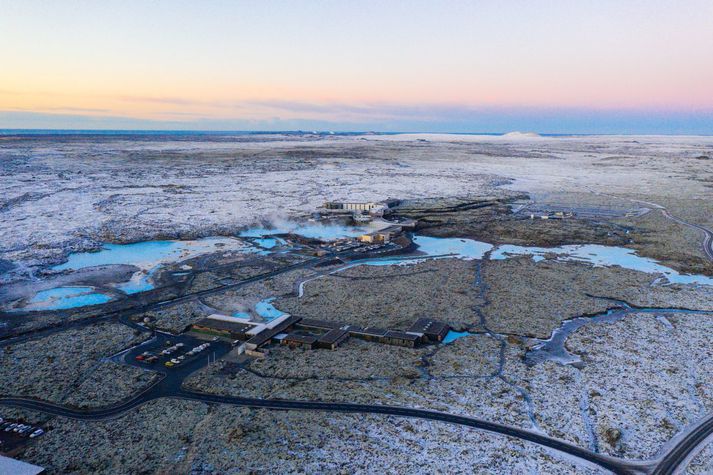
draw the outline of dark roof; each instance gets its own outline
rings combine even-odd
[[[249,324],[238,322],[232,322],[208,318],[204,318],[193,325],[209,328],[216,330],[233,332],[234,333],[243,333],[255,326]]]
[[[314,336],[310,335],[292,334],[288,334],[281,342],[294,342],[308,344],[314,344],[318,339]]]
[[[333,329],[323,335],[319,339],[319,343],[333,344],[337,343],[342,339],[348,336],[349,332],[345,330],[341,329]]]
[[[301,320],[301,317],[295,316],[291,316],[286,319],[278,324],[272,329],[266,329],[249,339],[246,343],[253,344],[259,347],[264,344],[270,340],[276,335],[283,332],[288,327],[292,325]]]
[[[412,325],[407,331],[417,333],[440,334],[445,331],[447,332],[449,328],[450,328],[448,324],[438,321],[428,319],[424,318],[419,318],[421,319],[416,320]]]
[[[327,329],[337,329],[345,325],[342,323],[322,320],[306,318],[304,318],[299,322],[299,326],[304,327],[310,328]]]
[[[386,338],[392,338],[405,340],[410,341],[416,341],[420,338],[416,335],[396,330],[388,330],[385,335]]]
[[[359,328],[357,326],[355,330],[349,330],[349,332],[359,335],[365,335],[370,336],[383,337],[387,332],[387,330],[379,328],[373,327]]]

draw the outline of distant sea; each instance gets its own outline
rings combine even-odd
[[[406,131],[400,132],[345,131],[304,131],[300,130],[278,131],[211,131],[189,130],[100,130],[78,129],[0,129],[0,136],[17,136],[36,135],[40,136],[55,135],[117,136],[134,136],[138,135],[147,136],[239,136],[262,135],[292,135],[297,136],[310,135],[327,136],[388,135],[428,133],[451,135],[468,135],[501,136],[508,132],[410,132]],[[544,133],[540,136],[551,137],[607,135],[605,134],[550,134]]]
[[[389,135],[401,133],[402,132],[390,133],[382,133],[354,131],[342,131],[338,132],[326,131],[216,131],[170,130],[96,130],[74,129],[0,129],[0,135],[106,135],[110,136],[123,135],[138,135],[159,136],[172,135],[176,136],[193,135],[201,136],[204,135],[215,135],[219,136],[232,135],[238,136],[255,135],[356,135],[363,135],[367,134],[378,135]]]

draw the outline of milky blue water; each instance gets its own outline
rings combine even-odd
[[[443,258],[482,259],[487,252],[494,247],[490,244],[469,239],[453,238],[439,238],[415,235],[412,238],[413,242],[419,246],[418,251],[424,255],[419,256],[415,256],[380,258],[366,259],[354,262],[354,266],[359,265],[381,266],[402,265],[408,265],[420,263],[428,259]]]
[[[457,332],[452,330],[447,333],[442,342],[443,343],[445,344],[450,343],[460,338],[465,337],[472,335],[471,333],[467,332]]]
[[[269,321],[273,320],[285,314],[285,313],[275,308],[271,303],[275,300],[275,296],[270,298],[267,298],[259,302],[255,306],[255,310],[257,314],[261,316],[264,320]]]
[[[150,279],[150,274],[148,275],[144,275],[137,279],[133,279],[123,283],[118,284],[114,287],[128,294],[132,294],[152,290],[154,286]]]
[[[54,270],[74,270],[93,266],[119,264],[136,265],[144,270],[146,274],[137,274],[129,281],[117,285],[118,289],[130,294],[154,289],[151,276],[163,262],[177,261],[187,255],[220,249],[216,244],[238,245],[237,249],[241,252],[271,253],[270,249],[287,243],[283,240],[271,235],[291,232],[309,238],[328,240],[357,236],[369,231],[367,228],[333,224],[302,224],[289,222],[276,228],[251,228],[240,233],[241,237],[253,237],[256,246],[243,246],[239,242],[225,238],[210,238],[194,241],[151,241],[128,244],[105,244],[100,251],[69,254],[67,262],[53,267]],[[619,266],[623,268],[655,274],[662,274],[672,283],[713,285],[713,278],[701,275],[681,274],[649,258],[638,256],[635,251],[626,248],[596,245],[569,245],[553,248],[502,245],[495,248],[489,243],[460,238],[439,238],[415,235],[412,239],[423,256],[367,259],[362,261],[356,261],[348,267],[356,265],[403,265],[421,262],[426,259],[452,257],[464,259],[482,259],[490,251],[490,258],[495,260],[524,255],[530,256],[536,261],[542,261],[548,253],[558,254],[559,260],[585,262],[598,266]],[[92,287],[61,287],[37,293],[29,303],[27,309],[39,308],[48,310],[72,308],[109,302],[111,297],[93,291]],[[255,308],[256,313],[268,321],[285,314],[270,304],[274,298],[268,298],[258,303]],[[451,331],[443,342],[448,342],[466,335]],[[239,315],[247,317],[246,312]]]
[[[123,264],[133,265],[144,262],[152,262],[165,259],[172,255],[178,255],[184,248],[180,241],[148,241],[129,244],[106,244],[97,252],[87,252],[73,253],[68,256],[67,262],[53,267],[52,270],[65,270],[70,269],[74,270],[89,267],[102,265]]]
[[[104,265],[116,265],[120,264],[133,265],[143,269],[147,273],[134,275],[131,280],[116,285],[117,289],[129,294],[147,291],[154,288],[152,276],[159,268],[161,263],[178,261],[183,258],[204,252],[215,251],[222,249],[251,253],[269,254],[268,250],[261,250],[234,239],[217,237],[219,238],[208,238],[192,241],[177,241],[173,240],[149,241],[127,244],[105,244],[98,252],[83,252],[70,254],[66,263],[52,267],[53,270],[76,270],[89,267]],[[277,245],[278,241],[273,239],[274,242],[267,241],[265,246]]]
[[[95,293],[93,287],[58,287],[60,288],[51,289],[38,292],[29,302],[29,305],[22,310],[58,310],[105,303],[111,300],[111,297],[100,293]]]
[[[563,254],[558,259],[568,261],[576,261],[590,263],[596,266],[618,266],[627,269],[656,274],[663,274],[672,283],[713,285],[713,278],[701,275],[682,274],[659,263],[653,259],[639,256],[633,250],[625,248],[590,244],[591,245],[568,245],[552,248],[526,247],[511,245],[500,245],[491,253],[491,259],[505,259],[512,256],[528,255],[537,261],[544,259],[544,255],[548,253]]]
[[[283,245],[287,242],[280,238],[257,238],[252,241],[264,249],[271,249],[278,245]]]
[[[482,259],[486,253],[494,247],[491,244],[470,239],[456,238],[439,238],[415,235],[412,241],[419,246],[418,251],[426,253],[429,256],[438,256],[451,254],[455,257],[466,259]]]
[[[250,314],[245,312],[236,312],[231,315],[238,318],[243,318],[248,319],[250,318]]]
[[[272,235],[292,233],[311,239],[317,239],[325,241],[331,241],[343,238],[352,237],[356,237],[368,232],[370,229],[359,226],[352,226],[337,224],[323,224],[317,223],[311,224],[292,222],[285,222],[273,227],[268,228],[262,227],[253,227],[240,232],[239,237],[254,237],[258,238]]]

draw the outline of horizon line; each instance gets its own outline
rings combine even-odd
[[[395,131],[347,130],[270,129],[230,129],[222,130],[200,129],[159,129],[105,128],[83,128],[79,129],[71,128],[0,128],[0,136],[27,135],[43,135],[98,134],[102,135],[121,134],[144,134],[149,135],[172,134],[202,134],[209,135],[232,134],[300,134],[323,135],[460,135],[504,136],[509,133],[517,132],[524,133],[534,133],[542,137],[575,136],[685,136],[697,137],[712,137],[713,133],[708,134],[696,133],[629,133],[625,132],[615,133],[554,132],[541,133],[530,131],[479,132]]]

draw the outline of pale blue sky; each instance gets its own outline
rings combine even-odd
[[[170,0],[78,1],[0,0],[0,56],[4,58],[0,81],[0,127],[234,128],[405,130],[487,131],[521,129],[549,132],[597,132],[612,131],[713,133],[713,28],[713,2],[706,0],[664,1],[400,1],[199,1]]]

